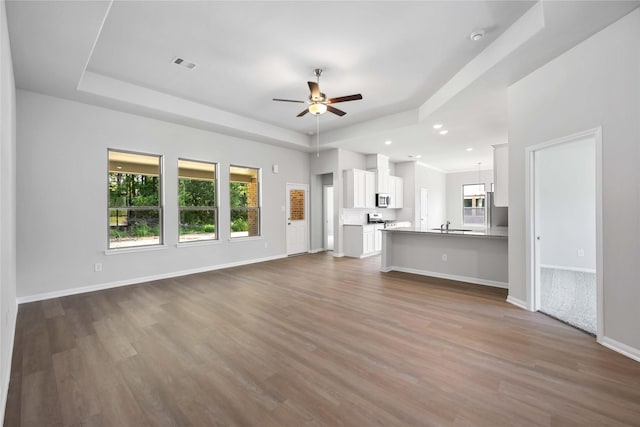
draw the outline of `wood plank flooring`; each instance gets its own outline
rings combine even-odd
[[[505,290],[398,273],[379,273],[379,257],[362,260],[315,254],[22,305],[19,309],[5,426],[393,426],[468,425],[491,426],[640,425],[640,364],[599,345],[589,335],[543,315],[527,312],[505,303]]]

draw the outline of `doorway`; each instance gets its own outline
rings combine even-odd
[[[531,244],[531,302],[533,311],[540,311],[594,335],[600,335],[602,318],[601,202],[600,185],[601,181],[600,130],[596,129],[545,143],[528,149],[530,173],[528,175],[531,207],[527,211],[531,216],[529,239]]]
[[[288,183],[286,186],[287,190],[286,203],[286,214],[287,219],[286,228],[286,233],[287,255],[293,255],[308,252],[308,238],[309,234],[308,219],[308,184],[298,184]]]
[[[323,185],[323,223],[324,249],[328,251],[334,251],[334,189],[332,185]]]

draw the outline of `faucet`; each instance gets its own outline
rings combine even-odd
[[[449,232],[450,221],[447,221],[446,224],[446,231]]]
[[[444,228],[445,224],[443,224],[445,223],[441,224],[440,229],[442,233],[444,230]]]

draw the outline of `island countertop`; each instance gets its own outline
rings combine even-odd
[[[493,238],[504,239],[508,239],[508,227],[496,227],[477,229],[450,229],[449,231],[437,229],[426,229],[411,227],[402,227],[396,228],[383,229],[382,231],[386,232],[409,233],[439,235],[446,237],[459,237],[463,236],[468,237]]]

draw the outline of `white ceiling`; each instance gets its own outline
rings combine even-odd
[[[388,154],[394,161],[409,160],[409,155],[421,154],[421,161],[446,171],[492,167],[490,145],[507,142],[506,86],[635,8],[638,1],[604,2],[461,1],[291,2],[202,1],[100,1],[42,2],[6,1],[16,82],[19,88],[114,108],[302,150],[314,149],[316,123],[315,116],[294,117],[304,108],[303,104],[272,102],[272,98],[306,99],[314,68],[325,69],[319,84],[329,98],[362,92],[363,100],[335,105],[348,113],[341,118],[329,113],[320,117],[321,148],[338,147],[360,152]],[[171,63],[176,55],[197,64],[194,70],[186,70]],[[486,35],[479,43],[468,40],[470,32],[484,28]],[[450,132],[444,137],[430,126],[441,121]],[[394,141],[390,146],[382,144],[387,138]]]

